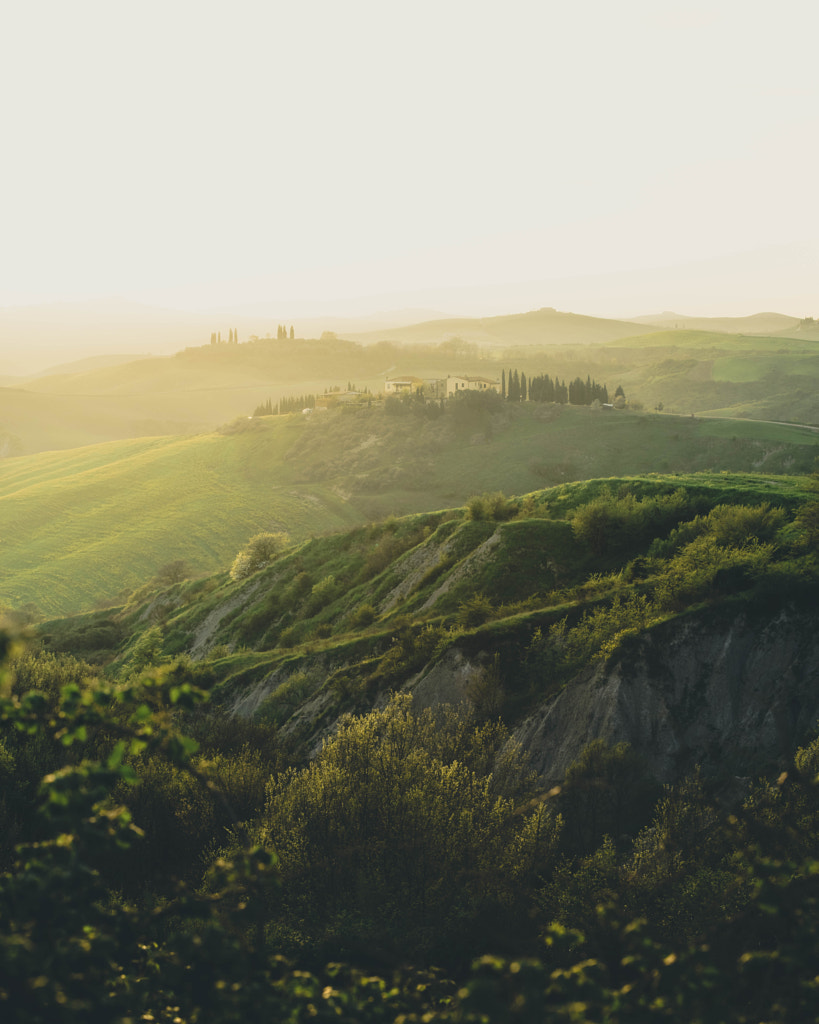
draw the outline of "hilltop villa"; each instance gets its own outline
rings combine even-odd
[[[385,394],[391,395],[414,394],[421,391],[427,398],[435,399],[449,397],[461,391],[500,391],[500,381],[478,376],[456,375],[448,375],[446,379],[438,378],[421,378],[411,375],[406,375],[399,377],[385,379]]]
[[[385,384],[385,394],[392,395],[413,394],[424,387],[425,381],[421,378],[410,375],[406,375],[401,377],[386,379]]]
[[[479,376],[449,375],[446,381],[446,396],[450,397],[460,391],[466,390],[475,391],[500,391],[500,381]]]

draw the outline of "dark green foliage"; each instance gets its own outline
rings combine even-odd
[[[573,859],[555,860],[561,828],[550,795],[538,795],[522,760],[497,722],[480,725],[455,711],[413,712],[408,697],[367,716],[347,720],[310,767],[285,770],[265,753],[270,735],[255,726],[214,722],[197,711],[206,695],[168,678],[108,688],[85,679],[87,669],[68,658],[17,656],[15,683],[6,673],[0,708],[0,777],[7,798],[23,780],[24,763],[48,772],[16,825],[19,844],[0,864],[0,1007],[13,1024],[65,1024],[135,1020],[404,1022],[450,1024],[646,1021],[705,1024],[801,1024],[819,1016],[816,950],[819,939],[819,863],[814,859],[819,821],[819,739],[797,750],[792,771],[756,784],[730,814],[717,806],[698,775],[663,790],[652,819],[629,845],[607,841]],[[641,791],[641,776],[627,749],[591,748],[568,775],[562,792],[568,834],[590,784]],[[155,806],[159,794],[167,798],[163,813],[185,818],[168,859],[154,858],[161,835],[140,836],[128,805]],[[209,857],[210,869],[193,884],[190,864],[207,865],[188,841],[189,864],[181,862],[182,844],[209,820],[221,842],[230,839],[232,860]],[[151,851],[140,894],[125,892],[116,869]],[[403,967],[413,954],[451,966],[454,981],[438,971]],[[248,841],[248,831],[276,841],[281,857]],[[310,954],[297,970],[279,955],[285,947]],[[248,827],[240,819],[256,815],[264,778],[268,779],[263,817]],[[337,964],[342,952],[368,965],[365,971]],[[200,743],[178,730],[183,719],[202,737]]]
[[[594,555],[601,555],[610,550],[622,549],[645,541],[667,531],[673,525],[681,521],[690,511],[690,501],[684,490],[679,489],[671,494],[647,496],[641,499],[627,491],[616,496],[607,487],[594,499],[574,510],[571,516],[572,530],[579,541],[588,546]]]
[[[461,603],[457,615],[457,622],[464,627],[469,628],[480,625],[488,620],[492,615],[494,610],[490,599],[482,594],[478,594]]]
[[[559,806],[566,823],[563,838],[565,848],[575,854],[587,854],[599,846],[606,835],[619,845],[626,845],[649,818],[661,789],[651,776],[642,758],[624,742],[611,747],[599,739],[590,743],[567,771],[559,800]]]
[[[447,402],[447,414],[457,434],[462,436],[479,431],[485,432],[490,429],[492,417],[503,410],[503,401],[496,391],[475,391],[466,389],[459,392]]]
[[[376,617],[376,612],[373,606],[369,603],[365,603],[357,607],[354,612],[350,614],[349,625],[353,629],[365,628],[373,623]]]
[[[314,944],[356,955],[367,949],[422,956],[475,950],[481,918],[493,919],[513,896],[509,888],[513,878],[521,886],[550,860],[560,824],[542,804],[525,816],[515,814],[516,801],[530,794],[533,781],[514,747],[503,750],[507,733],[496,725],[476,726],[455,711],[413,713],[410,697],[395,698],[385,710],[345,721],[309,768],[289,772],[271,782],[261,841],[279,851],[283,873],[282,903],[276,932],[281,941]]]
[[[487,520],[502,521],[513,516],[517,511],[514,505],[506,499],[501,492],[470,497],[466,507],[466,520]]]
[[[802,508],[796,517],[795,522],[796,527],[803,533],[806,545],[815,550],[819,545],[819,501],[815,501],[807,504]]]
[[[609,403],[609,398],[607,387],[594,381],[588,376],[585,381],[578,376],[567,385],[556,378],[552,380],[548,374],[531,375],[527,381],[526,374],[515,369],[509,371],[508,377],[503,377],[502,395],[512,402],[531,401],[535,402],[580,405],[590,405],[594,402]],[[621,387],[618,391],[622,393]]]

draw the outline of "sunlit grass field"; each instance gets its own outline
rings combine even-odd
[[[266,451],[255,450],[249,435],[151,439],[113,443],[62,453],[47,453],[26,459],[10,460],[0,466],[0,510],[3,562],[2,600],[17,606],[32,600],[46,613],[79,608],[141,584],[168,561],[184,558],[196,572],[211,571],[229,563],[234,553],[256,531],[287,529],[296,539],[359,522],[355,509],[321,486],[292,490],[276,474],[278,432],[269,431]]]
[[[244,420],[226,432],[190,437],[142,438],[0,461],[0,601],[18,607],[33,601],[46,615],[78,611],[143,583],[168,562],[183,558],[197,574],[227,568],[238,550],[255,532],[285,530],[296,540],[396,514],[427,511],[463,504],[471,495],[500,490],[511,496],[573,480],[648,472],[694,472],[707,469],[801,473],[812,471],[819,437],[807,429],[734,421],[724,423],[683,417],[530,406],[513,407],[457,429],[446,415],[431,419],[413,414],[387,416],[379,409]]]

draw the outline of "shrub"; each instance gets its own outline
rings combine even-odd
[[[516,510],[514,503],[509,501],[501,491],[472,496],[468,501],[466,507],[466,519],[479,521],[484,520],[504,521],[514,515]]]
[[[235,581],[243,579],[270,564],[289,543],[289,537],[284,531],[274,533],[260,533],[251,538],[247,545],[237,555],[230,569],[230,578]]]
[[[489,598],[482,594],[478,594],[461,603],[457,615],[457,622],[462,626],[469,628],[480,625],[487,621],[493,615],[493,607]]]
[[[576,539],[589,547],[594,554],[599,555],[611,549],[666,532],[669,528],[690,513],[687,494],[681,489],[666,495],[649,496],[640,500],[628,492],[615,496],[608,487],[595,498],[570,512],[571,527]]]
[[[312,617],[323,607],[332,601],[338,594],[339,590],[334,575],[330,574],[326,576],[312,587],[310,595],[304,606],[303,613],[306,618]]]
[[[478,671],[470,680],[466,689],[466,695],[474,707],[479,720],[490,720],[498,718],[503,708],[506,698],[499,662],[499,656],[495,654],[492,664]]]
[[[155,664],[161,655],[163,644],[163,632],[160,626],[154,626],[140,635],[133,647],[131,654],[132,666],[138,670],[150,664]]]
[[[362,628],[368,626],[374,622],[376,615],[376,611],[372,604],[368,603],[361,604],[350,616],[349,621],[350,627],[354,629]]]

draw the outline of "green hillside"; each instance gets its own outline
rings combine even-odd
[[[389,343],[366,346],[339,339],[278,341],[263,339],[236,345],[205,346],[187,349],[172,357],[146,359],[88,371],[47,376],[26,382],[25,387],[0,389],[0,432],[17,438],[22,453],[74,447],[100,441],[169,434],[188,434],[212,430],[235,417],[252,412],[262,402],[292,395],[317,393],[349,383],[382,394],[387,373],[413,373],[420,376],[445,376],[449,373],[501,373],[476,350],[458,344],[405,348]],[[588,370],[576,361],[572,365],[572,375]],[[538,373],[543,371],[543,360],[538,361]]]
[[[815,479],[708,473],[623,477],[567,484],[511,498],[487,495],[456,508],[395,518],[295,544],[243,573],[144,587],[125,606],[42,623],[4,666],[2,771],[7,783],[0,851],[4,859],[5,955],[11,1006],[36,993],[37,1020],[52,1020],[72,995],[70,1020],[85,1019],[103,984],[122,1021],[138,1007],[143,1018],[244,1020],[265,1019],[472,1022],[632,1020],[801,1022],[815,1017],[817,910],[816,686],[819,504]]]
[[[469,321],[437,321],[406,328],[370,344],[330,337],[317,340],[254,339],[242,344],[193,347],[166,358],[151,358],[48,375],[0,390],[0,438],[6,439],[0,452],[28,454],[126,438],[202,433],[249,412],[269,399],[320,392],[349,383],[382,395],[385,377],[408,373],[421,377],[445,377],[456,372],[496,377],[514,367],[528,376],[546,373],[567,380],[588,376],[607,383],[610,389],[623,385],[631,402],[652,409],[662,404],[669,411],[818,423],[819,409],[814,398],[819,367],[819,343],[807,332],[796,338],[728,334],[710,330],[657,330],[647,324],[638,335],[636,325],[543,310],[534,313]]]
[[[722,334],[711,331],[678,330],[658,332],[634,338],[620,340],[606,347],[617,353],[626,369],[621,375],[624,387],[648,407],[655,408],[661,403],[669,411],[819,424],[819,401],[816,394],[819,381],[819,343],[811,339]]]
[[[180,669],[200,684],[217,685],[223,701],[289,726],[306,742],[344,708],[370,707],[382,691],[398,687],[422,668],[427,674],[450,650],[499,653],[505,682],[500,693],[474,691],[474,702],[496,700],[495,710],[511,723],[568,682],[581,667],[643,631],[691,610],[751,599],[768,609],[778,601],[813,600],[819,577],[811,550],[816,538],[816,494],[814,480],[753,474],[703,473],[609,478],[562,485],[512,499],[494,495],[471,499],[464,507],[396,518],[298,543],[254,572],[251,564],[234,580],[225,573],[168,587],[157,581],[144,587],[126,606],[44,623],[36,631],[48,648],[102,660],[114,675],[140,666],[140,660],[193,656]]]
[[[687,418],[595,410],[588,407],[513,405],[497,400],[475,406],[451,403],[443,413],[437,405],[395,404],[312,414],[239,420],[219,433],[190,437],[145,438],[0,461],[0,527],[4,571],[0,586],[0,601],[16,607],[32,602],[48,615],[76,611],[138,586],[168,563],[183,558],[197,574],[225,568],[248,537],[260,531],[286,530],[295,540],[396,514],[429,511],[463,503],[472,495],[496,490],[518,495],[537,487],[604,475],[720,469],[807,472],[813,468],[817,437],[807,429],[751,423],[719,424]]]

